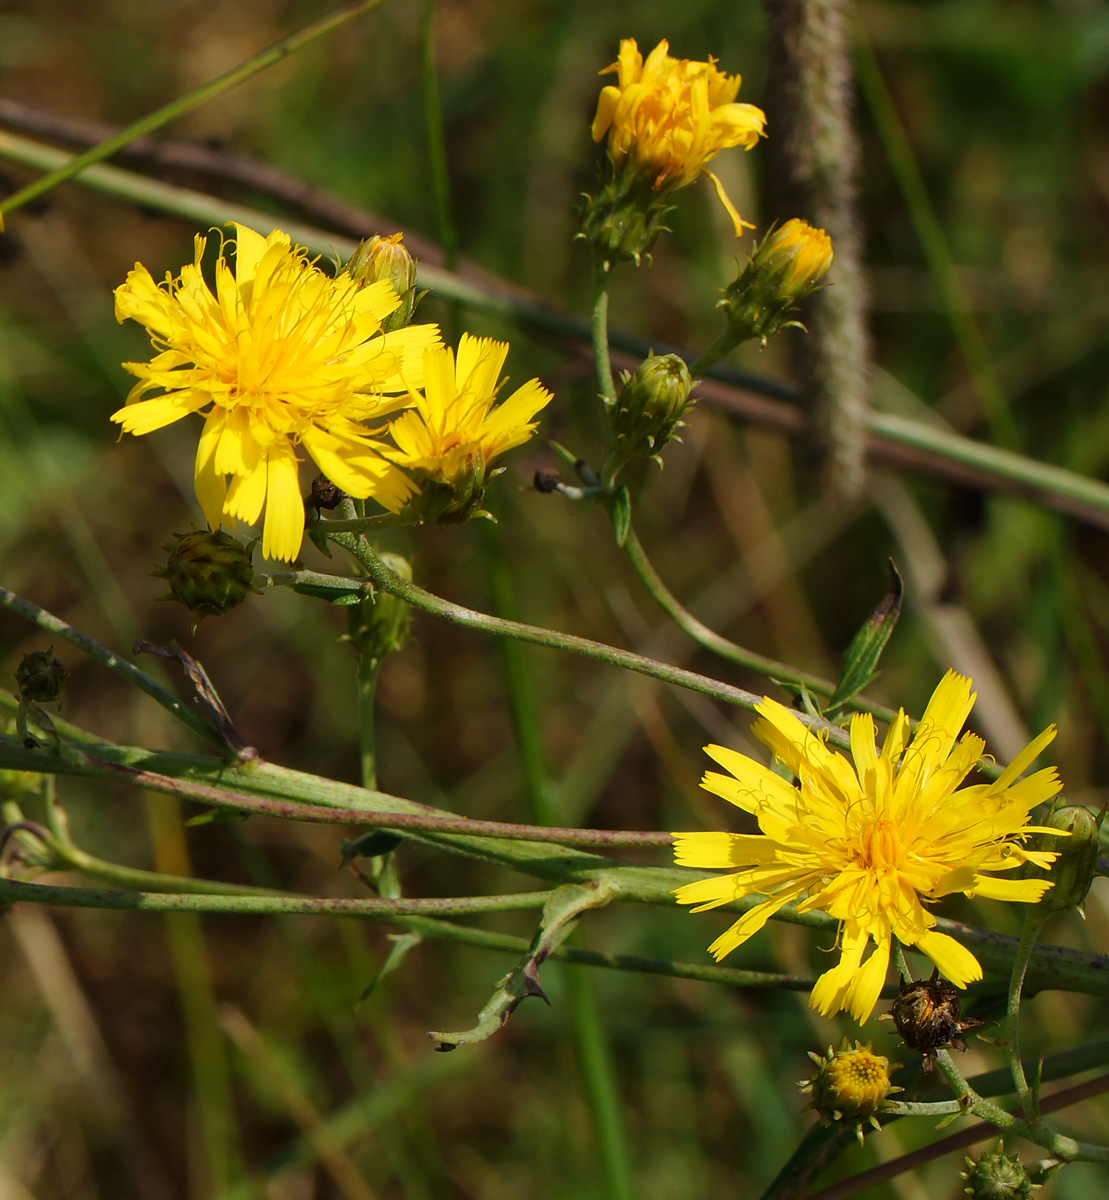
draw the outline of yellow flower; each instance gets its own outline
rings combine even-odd
[[[840,921],[840,961],[817,980],[809,1003],[827,1016],[845,1008],[861,1023],[870,1015],[884,982],[893,938],[924,953],[959,988],[983,976],[979,962],[960,942],[935,930],[935,918],[921,903],[954,893],[1033,903],[1046,891],[1043,881],[999,878],[982,872],[1007,871],[1029,861],[1041,866],[1055,854],[1025,849],[1018,843],[1040,828],[1026,824],[1031,808],[1050,799],[1061,787],[1055,768],[1043,769],[1020,781],[1019,777],[1056,735],[1054,725],[1043,732],[992,782],[959,787],[984,752],[983,739],[969,733],[956,741],[974,702],[970,680],[949,671],[937,687],[911,739],[903,710],[891,725],[880,753],[876,750],[874,724],[870,714],[855,714],[849,731],[853,765],[800,722],[790,710],[766,697],[751,730],[799,780],[793,785],[746,756],[717,745],[705,749],[729,774],[707,772],[701,785],[756,817],[761,834],[677,833],[676,862],[697,868],[732,868],[734,873],[698,881],[676,890],[679,902],[709,909],[755,893],[766,896],[709,947],[717,961],[748,939],[782,906],[798,899],[797,911],[822,910]],[[863,963],[868,941],[875,947]]]
[[[476,514],[494,460],[508,450],[527,441],[537,426],[532,418],[553,398],[536,378],[524,384],[496,408],[492,406],[501,383],[500,374],[508,352],[509,344],[462,334],[456,362],[452,349],[437,347],[425,351],[423,362],[424,393],[411,390],[412,407],[395,419],[389,429],[398,449],[389,456],[410,482],[402,496],[398,490],[380,502],[396,513],[411,498],[411,509],[424,521],[461,521]]]
[[[792,298],[798,298],[811,292],[826,275],[832,264],[833,254],[831,239],[825,231],[814,227],[799,218],[792,218],[768,235],[758,249],[753,259],[767,271],[780,276],[778,283],[779,292]]]
[[[400,303],[387,281],[360,288],[349,276],[329,277],[279,230],[266,237],[237,224],[234,271],[227,263],[225,243],[216,264],[214,294],[202,275],[201,262],[207,239],[196,237],[194,262],[158,285],[140,263],[115,292],[117,320],[134,319],[147,328],[156,353],[150,362],[123,364],[139,380],[112,419],[127,432],[142,436],[197,411],[206,417],[195,461],[195,493],[213,530],[226,520],[257,521],[265,507],[263,555],[288,562],[297,557],[303,536],[304,510],[298,475],[300,445],[335,484],[356,498],[374,497],[385,505],[396,502],[397,476],[362,423],[405,406],[408,386],[422,382],[423,351],[440,343],[436,325],[418,325],[383,334],[381,323]]]
[[[627,160],[652,178],[655,190],[688,185],[702,173],[709,176],[740,237],[744,225],[718,179],[705,165],[722,149],[739,146],[751,149],[763,133],[766,115],[754,105],[734,102],[742,78],[719,71],[711,57],[706,63],[670,57],[665,39],[644,60],[634,39],[622,39],[618,60],[600,73],[617,72],[618,83],[602,88],[592,127],[593,141],[600,142],[608,134],[608,154],[617,168]]]

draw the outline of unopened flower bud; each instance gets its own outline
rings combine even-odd
[[[888,1058],[874,1054],[869,1043],[865,1046],[859,1043],[850,1048],[845,1038],[838,1052],[829,1047],[826,1055],[808,1054],[818,1067],[817,1074],[801,1084],[801,1090],[810,1093],[812,1098],[808,1107],[816,1111],[825,1125],[840,1121],[855,1125],[858,1138],[862,1142],[862,1124],[868,1123],[878,1130],[877,1115],[890,1095],[903,1089],[893,1086],[890,1079],[891,1071],[897,1069],[897,1063],[892,1068]]]
[[[937,1050],[950,1046],[965,1050],[965,1045],[959,1037],[962,1033],[986,1023],[975,1018],[963,1018],[958,990],[948,981],[938,977],[935,971],[930,979],[907,983],[901,979],[899,995],[893,1001],[889,1016],[893,1021],[898,1034],[907,1047],[922,1054],[924,1071],[932,1071]]]
[[[404,601],[390,593],[377,589],[372,596],[351,606],[348,611],[348,637],[363,663],[379,663],[389,655],[403,648],[410,639],[411,609]],[[413,575],[411,564],[402,556],[386,552],[379,556],[384,565],[407,581],[412,581]]]
[[[1030,1195],[1032,1190],[1041,1186],[1033,1181],[1017,1156],[1005,1156],[1003,1143],[999,1143],[997,1153],[985,1153],[976,1161],[968,1157],[966,1162],[968,1170],[961,1175],[968,1182],[963,1191],[975,1200],[1022,1200]]]
[[[825,232],[795,217],[769,234],[757,247],[740,275],[726,290],[718,306],[724,308],[735,344],[752,339],[766,340],[792,321],[787,320],[798,302],[818,287],[832,264],[833,254],[831,240]]]
[[[623,383],[615,402],[609,406],[608,415],[613,440],[612,457],[624,463],[636,457],[656,457],[682,424],[681,419],[694,403],[690,397],[693,381],[683,358],[673,354],[661,356],[651,354],[633,373],[623,372]]]
[[[49,703],[57,700],[67,674],[63,664],[53,657],[53,646],[44,651],[36,651],[25,654],[15,672],[15,678],[20,696],[23,701],[39,703]]]
[[[162,547],[168,551],[167,565],[150,573],[166,581],[171,591],[161,600],[177,600],[196,614],[197,620],[206,616],[223,615],[239,605],[250,592],[259,593],[259,589],[253,586],[254,575],[250,550],[225,531],[195,530],[187,534],[174,534],[175,543]]]
[[[402,243],[403,233],[397,233],[390,236],[374,235],[361,242],[343,269],[360,288],[382,280],[391,283],[401,302],[399,307],[382,320],[382,328],[388,333],[407,326],[412,319],[419,297],[416,290],[416,262]]]
[[[1038,906],[1047,912],[1082,907],[1096,874],[1096,864],[1099,852],[1099,831],[1105,812],[1096,817],[1085,807],[1068,805],[1056,809],[1042,822],[1043,828],[1059,830],[1061,837],[1040,831],[1032,834],[1027,849],[1034,851],[1055,851],[1055,861],[1045,869],[1030,865],[1024,869],[1029,878],[1046,878],[1053,884],[1038,901]]]

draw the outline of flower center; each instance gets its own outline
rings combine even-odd
[[[900,865],[903,855],[903,851],[895,824],[888,820],[883,819],[870,823],[861,830],[856,843],[856,856],[862,865],[870,869],[878,870],[895,869]]]

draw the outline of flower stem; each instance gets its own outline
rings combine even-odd
[[[73,157],[53,171],[9,196],[0,205],[0,214],[9,213],[21,207],[144,135],[152,132],[203,103],[220,95],[265,69],[283,60],[321,36],[335,30],[361,14],[379,6],[385,0],[360,0],[321,19],[286,37],[211,81],[145,116],[81,154]]]
[[[23,901],[54,906],[158,912],[184,912],[263,915],[292,914],[322,914],[369,917],[384,915],[433,915],[439,917],[525,910],[542,908],[551,892],[542,890],[523,893],[473,897],[418,899],[359,898],[355,899],[210,892],[144,892],[92,889],[34,883],[23,880],[0,879],[0,903],[7,904]]]
[[[607,407],[615,402],[616,396],[612,373],[608,332],[608,314],[609,286],[611,267],[609,263],[595,257],[593,281],[593,302],[591,322],[591,335],[600,395]]]
[[[801,686],[818,695],[831,696],[836,688],[829,682],[744,648],[715,632],[688,611],[668,589],[648,557],[633,527],[629,527],[623,549],[633,569],[654,600],[681,629],[698,643],[728,661],[759,672],[773,679]],[[871,712],[888,722],[897,715],[887,708],[861,703],[857,707]]]
[[[332,520],[328,519],[309,520],[305,528],[327,534],[335,532],[361,532],[394,526],[411,524],[411,518],[403,514],[386,512],[359,517]]]
[[[1038,1120],[1037,1103],[1027,1081],[1020,1052],[1019,1029],[1021,994],[1026,973],[1032,950],[1048,914],[1036,906],[1026,906],[1021,936],[1011,970],[1006,1009],[1006,1058],[1026,1119],[1031,1121]]]
[[[131,684],[139,688],[195,732],[221,750],[227,750],[223,738],[209,723],[186,706],[155,680],[108,648],[61,619],[5,588],[0,586],[0,606],[73,645]]]
[[[580,637],[504,619],[469,609],[429,593],[389,570],[369,547],[344,534],[337,534],[331,539],[350,551],[362,563],[374,585],[401,598],[414,607],[463,626],[588,657],[620,667],[748,709],[760,703],[762,698],[749,691],[621,649]],[[798,719],[825,734],[831,742],[846,748],[849,744],[847,734],[840,728],[806,713],[798,713]]]

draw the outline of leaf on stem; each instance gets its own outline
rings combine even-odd
[[[622,548],[627,540],[631,517],[631,505],[630,494],[627,487],[623,485],[611,496],[611,517],[613,524],[615,537],[618,545]]]
[[[479,1015],[474,1027],[461,1033],[428,1032],[438,1052],[449,1052],[464,1044],[473,1044],[486,1040],[502,1028],[518,1005],[529,996],[537,996],[550,1003],[539,982],[539,968],[553,950],[561,944],[572,930],[583,911],[608,904],[611,889],[602,883],[594,882],[585,885],[567,884],[556,889],[545,904],[540,924],[526,954],[508,974],[499,981],[492,996]]]
[[[876,678],[878,661],[899,619],[904,590],[903,581],[891,558],[888,562],[891,580],[887,594],[858,631],[844,654],[841,678],[829,703],[826,714],[831,720],[853,698]]]

